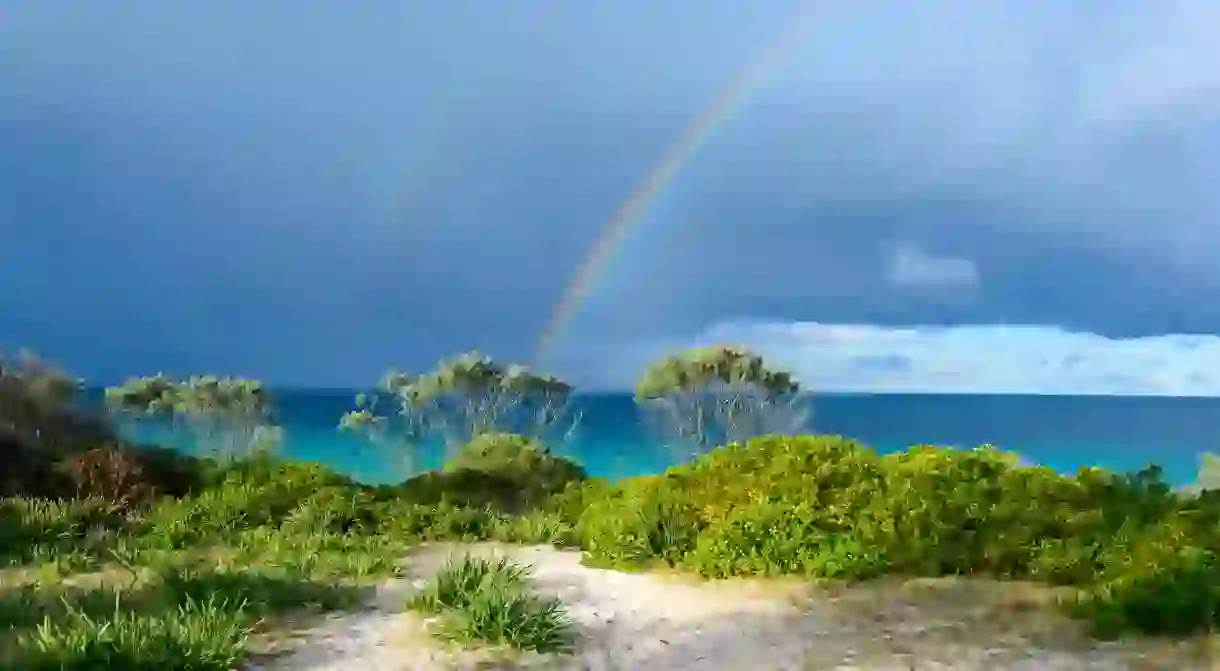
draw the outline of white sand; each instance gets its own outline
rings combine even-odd
[[[590,671],[656,670],[661,671],[763,671],[833,669],[956,669],[1045,671],[1086,669],[1185,668],[1180,661],[1171,666],[1125,664],[1116,650],[1097,647],[1090,650],[1049,652],[1027,645],[999,645],[990,640],[969,640],[933,649],[903,640],[928,628],[919,622],[905,622],[902,626],[849,624],[794,588],[746,582],[701,583],[670,576],[625,573],[580,566],[580,553],[545,547],[521,547],[479,543],[460,546],[435,546],[413,554],[408,578],[384,584],[368,612],[333,615],[287,656],[248,668],[252,671],[438,671],[446,669],[578,669]],[[407,594],[422,584],[454,552],[504,556],[532,568],[531,580],[539,593],[561,597],[578,628],[578,640],[572,657],[526,654],[493,662],[484,654],[447,648],[427,636],[427,623],[415,615],[401,612]]]

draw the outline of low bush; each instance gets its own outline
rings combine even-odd
[[[563,490],[569,483],[583,480],[587,477],[583,467],[571,460],[553,455],[547,448],[537,441],[520,436],[503,434],[486,434],[476,438],[461,449],[453,460],[444,467],[446,471],[475,471],[498,474],[519,484],[534,493],[541,495],[551,495]]]
[[[433,506],[443,503],[465,508],[490,509],[498,513],[515,515],[546,507],[550,500],[572,484],[578,484],[586,480],[584,469],[571,460],[553,455],[538,442],[515,435],[485,434],[466,445],[440,470],[421,473],[398,485],[378,488],[378,497],[384,500],[407,501],[418,505]]]
[[[136,505],[147,501],[155,492],[155,486],[146,475],[139,459],[133,452],[109,446],[89,450],[65,459],[64,468],[77,496],[82,498],[95,497],[111,501],[122,506]]]
[[[1084,596],[1073,610],[1094,620],[1100,630],[1179,631],[1211,627],[1220,613],[1216,559],[1220,546],[1220,494],[1184,495],[1171,491],[1156,468],[1124,476],[1088,468],[1073,476],[1061,476],[1045,468],[1021,466],[1015,456],[989,447],[966,451],[922,446],[882,457],[855,443],[835,437],[766,437],[717,449],[663,475],[630,480],[610,489],[586,485],[585,506],[574,524],[578,540],[595,564],[630,568],[660,563],[712,576],[797,574],[820,578],[865,579],[884,573],[930,577],[961,574],[1027,579],[1082,587]],[[569,491],[561,499],[581,499]]]
[[[1095,635],[1108,638],[1131,632],[1150,632],[1177,635],[1214,631],[1220,622],[1220,555],[1214,534],[1208,548],[1189,541],[1193,535],[1182,518],[1172,518],[1151,527],[1113,547],[1106,555],[1110,560],[1096,579],[1087,585],[1071,610],[1091,623]]]

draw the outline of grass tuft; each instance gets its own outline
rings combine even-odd
[[[574,638],[571,620],[557,599],[541,597],[532,593],[526,580],[527,570],[504,559],[492,560],[467,556],[459,561],[447,563],[419,594],[414,596],[407,605],[410,609],[442,616],[439,634],[456,641],[506,645],[515,649],[548,653],[570,651]]]

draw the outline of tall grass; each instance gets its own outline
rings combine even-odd
[[[125,609],[121,599],[115,596],[112,612],[100,617],[69,605],[62,617],[53,619],[47,614],[31,631],[19,634],[9,660],[13,668],[31,671],[93,671],[103,669],[122,669],[136,671],[172,669],[187,671],[230,671],[242,659],[249,630],[243,616],[244,603],[230,603],[212,595],[201,601],[188,599],[171,612],[152,614],[131,612]]]

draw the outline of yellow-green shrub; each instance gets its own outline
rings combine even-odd
[[[541,506],[572,483],[578,483],[586,479],[584,469],[575,462],[552,454],[539,442],[519,436],[506,434],[486,434],[465,445],[442,470],[423,473],[401,484],[384,490],[384,496],[405,499],[419,504],[428,505],[444,502],[463,507],[490,508],[507,513],[524,513]]]
[[[445,466],[446,471],[477,471],[497,474],[526,488],[532,493],[549,496],[563,490],[570,482],[582,481],[587,477],[584,469],[574,461],[554,455],[540,442],[517,435],[507,434],[485,434],[477,437],[460,450],[454,459]]]
[[[607,492],[598,500],[593,500],[577,521],[576,532],[582,547],[593,564],[605,566],[642,567],[654,562],[663,562],[671,566],[680,563],[686,553],[694,548],[699,534],[706,524],[698,503],[685,492],[669,486],[664,476],[641,478],[629,482],[616,491]]]
[[[844,560],[822,561],[821,552],[841,557],[858,549],[861,556],[872,532],[870,508],[882,483],[876,456],[860,445],[835,437],[771,437],[719,448],[682,467],[672,469],[663,476],[637,479],[588,507],[577,525],[583,547],[596,559],[607,564],[635,564],[658,559],[672,565],[684,564],[710,575],[783,572],[794,566],[808,573],[821,566],[840,574]],[[860,559],[858,571],[875,572],[876,559]]]
[[[1211,626],[1220,600],[1220,491],[1188,496],[1173,493],[1154,467],[1128,476],[1088,468],[1073,476],[1062,476],[1045,468],[1020,466],[1015,456],[987,446],[968,451],[922,446],[882,457],[851,441],[833,437],[766,437],[717,449],[663,475],[629,480],[617,485],[587,484],[555,498],[569,512],[583,508],[576,522],[577,538],[594,563],[626,567],[662,562],[713,576],[794,574],[859,580],[885,572],[913,575],[984,574],[1083,586],[1086,596],[1075,610],[1094,619],[1100,629],[1131,628],[1174,631]]]
[[[1168,520],[1109,550],[1110,564],[1085,591],[1073,608],[1075,613],[1089,619],[1096,634],[1109,637],[1133,630],[1158,633],[1186,634],[1215,629],[1220,622],[1220,554],[1214,537],[1209,541],[1193,537],[1180,517]]]

